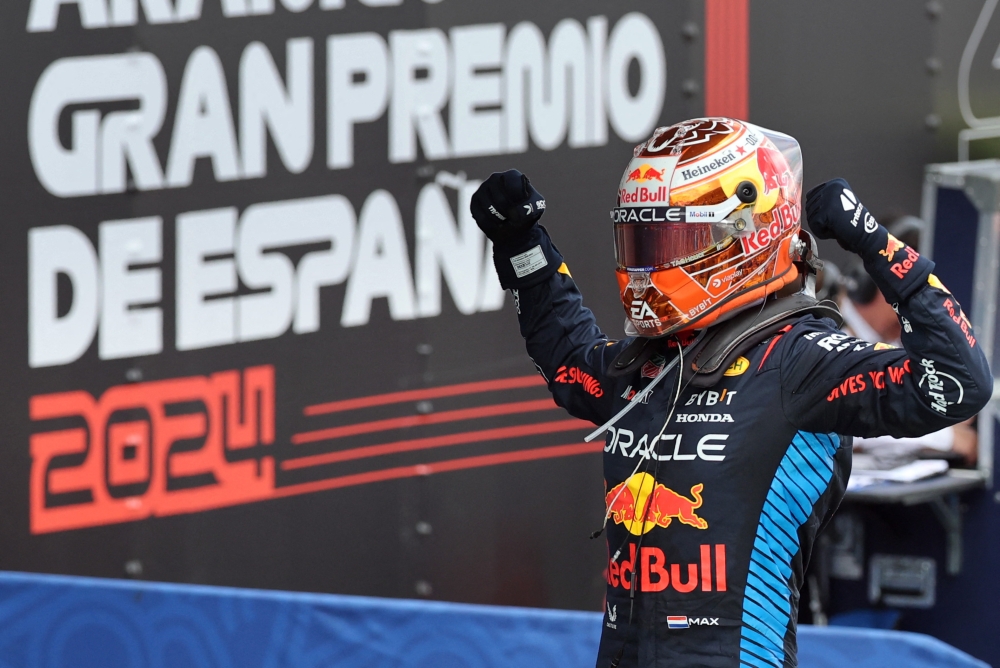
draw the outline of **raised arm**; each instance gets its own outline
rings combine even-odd
[[[989,366],[961,306],[933,274],[933,263],[891,236],[868,212],[842,179],[815,187],[806,197],[809,224],[820,238],[835,238],[841,246],[861,256],[867,270],[898,314],[902,329],[903,350],[867,343],[837,332],[829,320],[804,321],[784,335],[775,349],[777,359],[769,363],[782,374],[783,404],[786,415],[799,428],[861,436],[919,436],[962,421],[978,413],[991,398],[993,381]]]
[[[471,211],[480,228],[493,243],[495,265],[502,287],[512,292],[522,335],[525,339],[529,355],[547,382],[556,402],[577,417],[600,424],[609,418],[614,395],[612,380],[604,373],[621,344],[611,343],[600,330],[591,311],[583,306],[582,297],[561,255],[542,226],[537,224],[545,209],[545,199],[517,169],[491,175],[480,187],[472,198]]]

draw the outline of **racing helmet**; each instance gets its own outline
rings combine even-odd
[[[650,139],[634,148],[634,155],[620,181],[616,207],[612,210],[618,282],[626,316],[626,333],[645,337],[657,337],[707,327],[767,298],[800,276],[794,261],[798,260],[802,180],[801,151],[795,138],[730,118],[699,118],[656,129]]]

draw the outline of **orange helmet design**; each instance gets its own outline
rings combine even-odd
[[[620,183],[616,208],[610,213],[614,224],[617,275],[629,333],[651,338],[705,327],[766,298],[797,278],[795,243],[800,227],[802,174],[800,145],[792,137],[729,118],[698,118],[655,130],[653,137],[637,147]]]

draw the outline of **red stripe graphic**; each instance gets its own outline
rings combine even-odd
[[[540,423],[467,432],[424,438],[406,440],[384,444],[354,448],[329,453],[325,453],[283,461],[280,466],[284,470],[293,470],[353,460],[448,446],[566,431],[582,428],[587,423],[576,419],[567,419]]]
[[[385,469],[283,487],[275,489],[272,498],[279,498],[377,482],[421,476],[512,463],[563,457],[601,452],[604,447],[603,443],[582,443],[538,448],[495,454],[463,458],[431,463]]]
[[[793,327],[789,325],[780,330],[781,333],[774,337],[767,348],[758,368],[759,372],[762,368],[764,363],[771,353],[777,342],[782,338],[783,334],[788,332]]]
[[[485,392],[539,386],[544,386],[545,382],[539,375],[517,377],[466,383],[425,389],[404,391],[324,403],[305,407],[303,412],[307,416],[312,416],[382,405]]]
[[[347,425],[294,434],[291,438],[292,444],[301,444],[373,432],[488,417],[554,409],[558,407],[551,398],[537,400],[516,402],[448,411],[431,414],[400,417]]]
[[[705,115],[733,117],[739,119],[747,119],[749,114],[749,0],[705,0]]]

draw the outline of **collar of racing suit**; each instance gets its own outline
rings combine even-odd
[[[709,328],[705,335],[685,357],[690,356],[691,363],[685,365],[684,374],[686,380],[694,387],[711,387],[718,383],[728,366],[738,357],[754,346],[769,338],[788,323],[807,315],[834,320],[838,327],[842,326],[843,318],[835,303],[828,301],[819,302],[803,291],[790,296],[766,301],[761,308],[751,308],[722,323]],[[656,353],[666,353],[669,339],[636,338],[621,351],[609,368],[610,375],[619,376],[628,374],[639,368]]]

